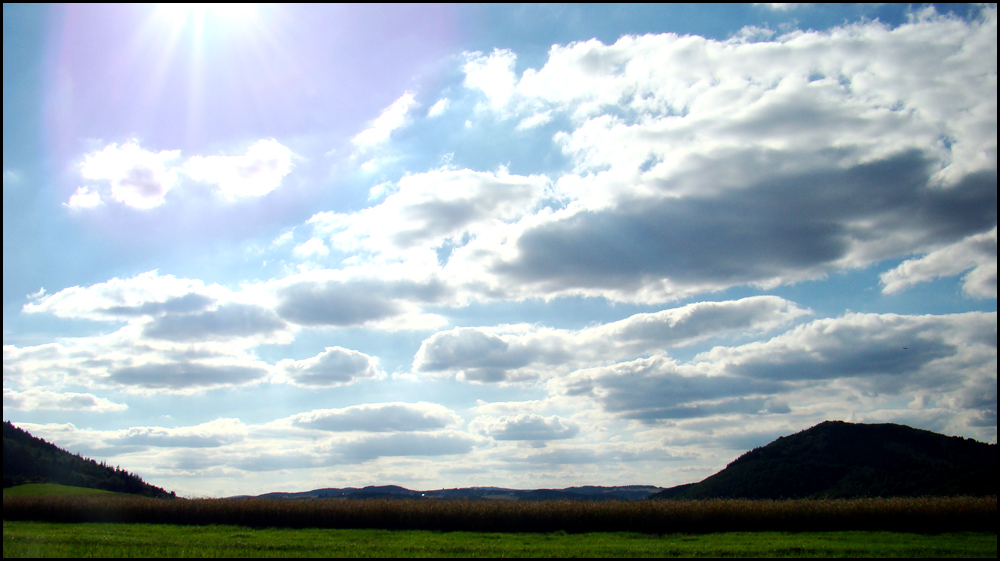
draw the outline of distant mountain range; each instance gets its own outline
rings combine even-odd
[[[3,423],[3,488],[30,483],[50,483],[161,498],[173,497],[174,494],[146,483],[138,476],[118,468],[102,464],[65,451],[16,427],[8,421]]]
[[[720,472],[700,482],[670,488],[651,496],[656,499],[699,499],[722,498],[771,499],[925,496],[995,496],[997,492],[997,446],[959,437],[951,437],[898,424],[855,424],[838,421],[828,421],[745,453]]]
[[[959,437],[951,437],[898,424],[854,424],[838,421],[828,421],[745,453],[720,472],[700,482],[665,489],[657,486],[586,486],[557,489],[522,490],[493,487],[479,487],[416,491],[393,485],[320,489],[304,492],[272,492],[256,497],[274,499],[444,499],[537,501],[546,500],[573,500],[580,501],[656,499],[693,500],[717,498],[775,499],[919,496],[996,496],[997,446]],[[6,422],[3,429],[3,456],[4,488],[25,483],[54,483],[155,497],[170,497],[174,494],[148,484],[132,473],[71,454]]]
[[[587,486],[553,489],[520,490],[494,487],[481,487],[446,489],[426,491],[414,491],[398,486],[371,486],[360,488],[330,488],[297,493],[266,493],[255,498],[288,499],[361,499],[378,498],[401,499],[454,499],[477,500],[520,500],[524,501],[563,500],[594,501],[601,500],[642,500],[664,489],[660,487],[639,485],[610,487]],[[247,496],[231,498],[252,498]]]

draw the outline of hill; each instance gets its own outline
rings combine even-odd
[[[3,497],[28,496],[32,497],[43,496],[68,496],[91,495],[99,494],[102,495],[112,495],[112,492],[97,489],[68,486],[50,483],[29,483],[3,489]]]
[[[700,482],[667,489],[650,497],[658,499],[683,499],[735,498],[761,499],[945,496],[953,495],[992,496],[997,495],[997,446],[958,437],[951,437],[898,424],[855,424],[838,421],[828,421],[743,454],[720,472]]]
[[[112,467],[65,451],[16,427],[8,421],[3,423],[3,488],[7,488],[30,483],[48,483],[160,498],[174,497],[174,494],[146,483],[138,476],[116,467]]]
[[[610,500],[638,500],[647,498],[663,488],[648,486],[630,486],[602,487],[590,486],[559,489],[544,489],[524,490],[493,487],[477,487],[416,491],[393,485],[386,486],[370,486],[362,488],[330,488],[301,492],[274,492],[252,497],[244,496],[231,498],[307,499],[449,499],[474,500],[510,500],[531,501],[554,500],[593,501]]]

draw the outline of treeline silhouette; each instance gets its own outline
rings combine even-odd
[[[103,490],[155,498],[168,498],[176,496],[161,488],[150,485],[133,473],[68,452],[5,421],[3,425],[3,488],[31,483],[50,483]]]
[[[959,437],[952,437],[897,424],[855,424],[838,421],[827,421],[804,431],[785,437],[741,455],[720,472],[700,482],[667,489],[650,497],[661,499],[768,499],[964,496],[997,496],[997,446]]]

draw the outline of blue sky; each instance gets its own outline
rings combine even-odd
[[[526,488],[624,484],[676,485],[702,479],[745,450],[828,419],[901,423],[996,443],[996,6],[746,5],[693,6],[244,6],[229,8],[4,5],[4,418],[65,447],[136,471],[152,483],[195,497],[393,483],[415,488],[491,485]]]

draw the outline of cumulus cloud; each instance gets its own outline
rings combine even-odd
[[[428,117],[436,117],[442,115],[449,108],[450,104],[450,100],[447,98],[442,98],[433,105],[432,105],[428,111]]]
[[[293,254],[301,259],[315,258],[325,256],[329,254],[329,250],[321,239],[314,237],[293,248]]]
[[[248,428],[237,419],[217,419],[217,420],[190,427],[167,428],[157,427],[135,427],[120,431],[105,439],[105,443],[116,446],[166,448],[216,448],[243,441],[246,436]]]
[[[333,243],[344,250],[364,250],[395,256],[422,248],[429,254],[447,240],[458,241],[465,235],[474,236],[498,222],[511,221],[519,218],[536,205],[545,192],[548,182],[545,177],[512,175],[502,168],[497,173],[479,172],[466,169],[456,170],[446,168],[407,176],[399,180],[395,191],[379,204],[350,215],[326,212],[315,215],[310,221],[316,231],[330,235]]]
[[[996,223],[996,85],[993,61],[996,10],[984,8],[982,20],[972,22],[932,15],[893,29],[873,22],[818,32],[794,32],[764,42],[722,41],[670,34],[623,37],[611,46],[594,40],[553,47],[543,68],[514,75],[514,54],[500,51],[468,59],[466,86],[485,91],[489,108],[502,118],[517,114],[525,127],[546,116],[568,116],[574,126],[554,138],[575,169],[557,179],[554,194],[564,205],[530,212],[490,236],[478,236],[452,252],[444,270],[480,293],[515,299],[571,295],[609,298],[618,301],[659,302],[740,285],[772,286],[818,278],[830,272],[933,250],[990,230]]]
[[[240,345],[228,342],[159,340],[143,337],[141,325],[127,325],[111,334],[91,337],[66,338],[57,343],[20,347],[9,345],[4,347],[4,384],[11,389],[59,388],[66,386],[81,386],[91,388],[106,388],[131,393],[148,394],[154,392],[186,394],[202,392],[208,389],[260,383],[272,375],[273,367],[253,356]]]
[[[458,328],[437,333],[423,341],[414,359],[414,372],[455,375],[460,379],[479,382],[509,382],[547,377],[567,372],[570,368],[658,352],[667,348],[684,346],[721,334],[737,332],[763,332],[784,325],[808,313],[789,301],[774,296],[762,296],[722,302],[702,302],[653,313],[637,314],[620,321],[579,330],[560,330],[524,325],[493,328]]]
[[[485,56],[480,52],[467,53],[467,60],[463,69],[466,75],[464,83],[467,88],[480,90],[488,100],[488,106],[494,110],[502,110],[506,105],[514,93],[517,81],[514,71],[516,62],[516,54],[507,49],[495,49],[490,55]]]
[[[167,363],[149,363],[133,366],[117,367],[110,371],[107,380],[112,383],[147,390],[174,390],[205,389],[223,386],[235,386],[260,381],[269,375],[269,369],[256,365],[216,364],[192,361],[176,361]]]
[[[30,389],[20,392],[4,387],[3,394],[3,406],[5,410],[32,411],[47,410],[66,411],[113,412],[122,411],[128,408],[127,404],[118,403],[86,393],[58,392]]]
[[[579,427],[573,423],[556,416],[545,417],[532,414],[523,414],[514,416],[488,417],[478,417],[469,427],[498,441],[543,441],[567,439],[574,437],[579,431]]]
[[[335,459],[344,462],[363,462],[383,457],[420,456],[443,456],[469,453],[475,444],[475,439],[465,433],[453,432],[435,433],[401,433],[367,436],[335,447]]]
[[[228,200],[263,196],[277,188],[283,179],[292,170],[292,151],[272,138],[259,140],[249,147],[244,154],[236,156],[195,156],[186,161],[183,169],[192,179],[202,182],[216,184],[220,193]]]
[[[297,385],[311,387],[333,387],[352,383],[362,379],[372,379],[385,375],[379,367],[378,360],[363,353],[335,346],[329,347],[314,357],[297,361],[288,359],[282,360],[277,365],[291,382]]]
[[[285,328],[286,324],[277,317],[273,311],[262,307],[244,304],[230,303],[211,310],[181,315],[172,314],[158,317],[144,326],[143,333],[146,337],[180,342],[187,341],[202,341],[208,339],[222,339],[268,335]]]
[[[967,237],[961,241],[934,251],[920,258],[905,261],[895,268],[882,274],[880,278],[883,285],[883,292],[889,294],[904,290],[916,284],[944,276],[952,276],[969,271],[963,280],[963,290],[967,295],[980,298],[997,298],[997,231],[995,226],[990,232]]]
[[[202,281],[179,278],[169,275],[161,275],[156,271],[150,271],[125,279],[116,278],[86,287],[70,287],[48,295],[41,294],[22,308],[24,313],[49,313],[58,317],[104,321],[115,320],[125,320],[139,316],[149,316],[172,312],[196,312],[205,309],[216,301],[212,295],[221,293],[221,287],[206,287]]]
[[[133,139],[120,146],[116,143],[109,144],[102,150],[85,155],[81,168],[81,176],[89,180],[110,182],[112,199],[137,209],[150,209],[163,204],[165,194],[177,184],[177,169],[166,164],[180,157],[180,150],[153,152],[143,150],[139,145],[138,141]],[[79,190],[70,201],[71,206],[75,198],[78,206],[85,202],[94,202],[83,195],[83,199],[78,198]]]
[[[87,186],[82,186],[77,189],[65,205],[70,208],[77,209],[87,209],[95,207],[103,203],[96,188],[92,191]]]
[[[363,150],[387,141],[393,131],[403,127],[408,123],[408,116],[411,109],[419,105],[411,93],[406,93],[384,110],[379,117],[370,123],[369,127],[361,132],[353,138],[353,143]]]
[[[978,403],[977,399],[965,399],[966,395],[982,395],[996,377],[995,313],[971,313],[946,316],[910,316],[851,313],[839,318],[813,321],[771,339],[734,347],[716,347],[681,365],[661,355],[601,367],[582,369],[550,383],[565,395],[582,396],[597,400],[606,410],[624,418],[648,422],[741,415],[789,414],[788,401],[803,409],[821,404],[827,414],[836,409],[851,410],[850,395],[922,396],[937,400],[959,415],[966,404]],[[984,410],[996,407],[987,400]]]
[[[323,273],[301,275],[284,279],[275,285],[274,290],[277,300],[276,311],[283,319],[303,326],[336,326],[340,327],[370,325],[407,315],[419,317],[420,313],[415,303],[436,303],[446,298],[451,290],[443,282],[433,279],[422,281],[364,277],[333,277]]]
[[[460,424],[461,420],[454,412],[440,405],[422,402],[413,404],[400,403],[367,404],[340,409],[320,410],[295,415],[289,419],[293,426],[309,429],[331,432],[349,432],[354,431],[378,433],[401,432],[420,432],[444,429]]]

